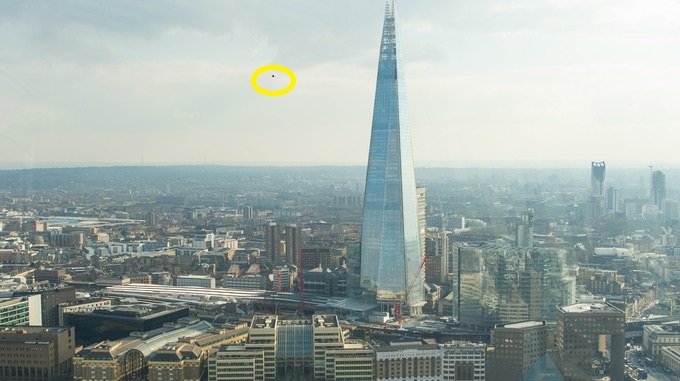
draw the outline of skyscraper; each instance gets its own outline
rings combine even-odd
[[[286,239],[285,254],[285,258],[286,262],[292,264],[297,265],[298,255],[301,248],[301,229],[296,225],[291,225],[285,227]]]
[[[591,220],[597,220],[602,214],[604,198],[605,195],[604,190],[604,186],[606,167],[605,162],[591,162],[591,179],[590,202],[589,216]]]
[[[526,212],[522,212],[521,216],[518,219],[516,229],[516,247],[523,247],[532,248],[533,244],[534,222],[533,223],[534,215],[534,208],[528,208]]]
[[[606,204],[606,210],[614,212],[620,212],[620,201],[619,190],[614,187],[610,187],[607,189]]]
[[[663,203],[665,199],[666,195],[666,185],[665,174],[660,171],[653,171],[652,174],[651,185],[652,183],[651,192],[651,204],[655,205],[661,210],[663,207]]]
[[[361,257],[361,287],[364,294],[383,304],[391,304],[404,299],[410,284],[414,284],[405,303],[410,314],[415,314],[424,303],[423,292],[423,279],[420,274],[421,248],[415,178],[411,150],[411,142],[406,101],[406,91],[401,60],[401,51],[397,34],[397,16],[393,0],[386,5],[384,23],[379,58],[377,79],[363,210]]]
[[[281,226],[275,223],[271,223],[265,226],[266,230],[266,245],[265,249],[268,255],[272,262],[276,262],[276,261],[281,259],[281,254],[279,249],[281,240]]]
[[[604,197],[604,184],[606,168],[605,162],[591,162],[591,196]]]

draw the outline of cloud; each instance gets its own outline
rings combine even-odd
[[[275,59],[280,62],[299,66],[351,59],[354,51],[373,49],[380,39],[376,37],[366,44],[366,26],[379,30],[380,21],[375,12],[364,12],[364,2],[356,0],[341,2],[313,2],[298,0],[282,2],[248,1],[202,1],[144,2],[123,0],[115,2],[98,1],[30,2],[0,2],[0,23],[10,24],[23,29],[30,36],[29,43],[34,44],[52,58],[68,59],[77,62],[100,62],[113,59],[125,49],[125,40],[159,40],[180,32],[224,36],[231,40],[264,41],[276,49]],[[377,31],[369,35],[379,36]],[[374,9],[380,12],[381,5]]]
[[[181,161],[206,156],[207,161],[320,162],[365,162],[367,152],[384,2],[359,0],[328,2],[309,0],[270,1],[258,0],[222,0],[150,2],[132,1],[50,1],[0,1],[0,122],[15,141],[30,141],[37,160],[76,161],[82,155],[111,163],[126,155],[136,157],[144,146],[146,161]],[[435,0],[423,2],[398,1],[416,160],[442,161],[543,156],[563,159],[607,154],[652,156],[661,151],[644,147],[670,144],[671,138],[657,144],[654,137],[669,134],[679,116],[675,106],[680,99],[680,53],[670,48],[679,42],[680,15],[677,3],[669,0],[497,0],[453,1]],[[283,64],[296,72],[298,85],[284,97],[265,97],[250,88],[250,73],[266,63]],[[646,133],[615,146],[612,139],[643,129]],[[164,158],[170,147],[175,157]]]

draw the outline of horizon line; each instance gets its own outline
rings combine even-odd
[[[347,162],[320,162],[316,163],[304,162],[240,162],[236,163],[224,162],[146,162],[142,163],[122,162],[37,162],[30,163],[15,162],[0,162],[0,170],[60,169],[75,168],[139,167],[208,166],[239,167],[332,167],[366,167],[367,163]],[[555,160],[551,161],[537,160],[468,160],[466,161],[424,161],[420,163],[414,163],[414,168],[427,169],[550,169],[575,169],[590,168],[591,160]],[[603,160],[607,163],[619,163],[615,166],[607,165],[610,170],[615,168],[624,169],[648,169],[651,165],[656,168],[667,169],[680,168],[680,162],[662,162],[627,160]]]

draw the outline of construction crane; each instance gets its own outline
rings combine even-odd
[[[419,277],[428,257],[427,254],[425,254],[415,275],[408,286],[402,300],[394,299],[394,307],[395,315],[397,319],[399,327],[402,329],[403,325],[402,306],[407,303],[407,299],[416,282]]]

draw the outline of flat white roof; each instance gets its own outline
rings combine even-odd
[[[208,275],[180,275],[176,277],[179,278],[188,278],[205,279],[212,279],[212,277]]]
[[[523,322],[519,322],[515,323],[507,324],[503,327],[508,328],[518,329],[538,326],[542,326],[545,324],[541,321],[525,321]]]
[[[621,311],[612,306],[605,303],[599,303],[577,303],[565,306],[559,307],[561,311],[569,313],[582,313],[589,312],[593,313],[610,312],[621,312]]]

